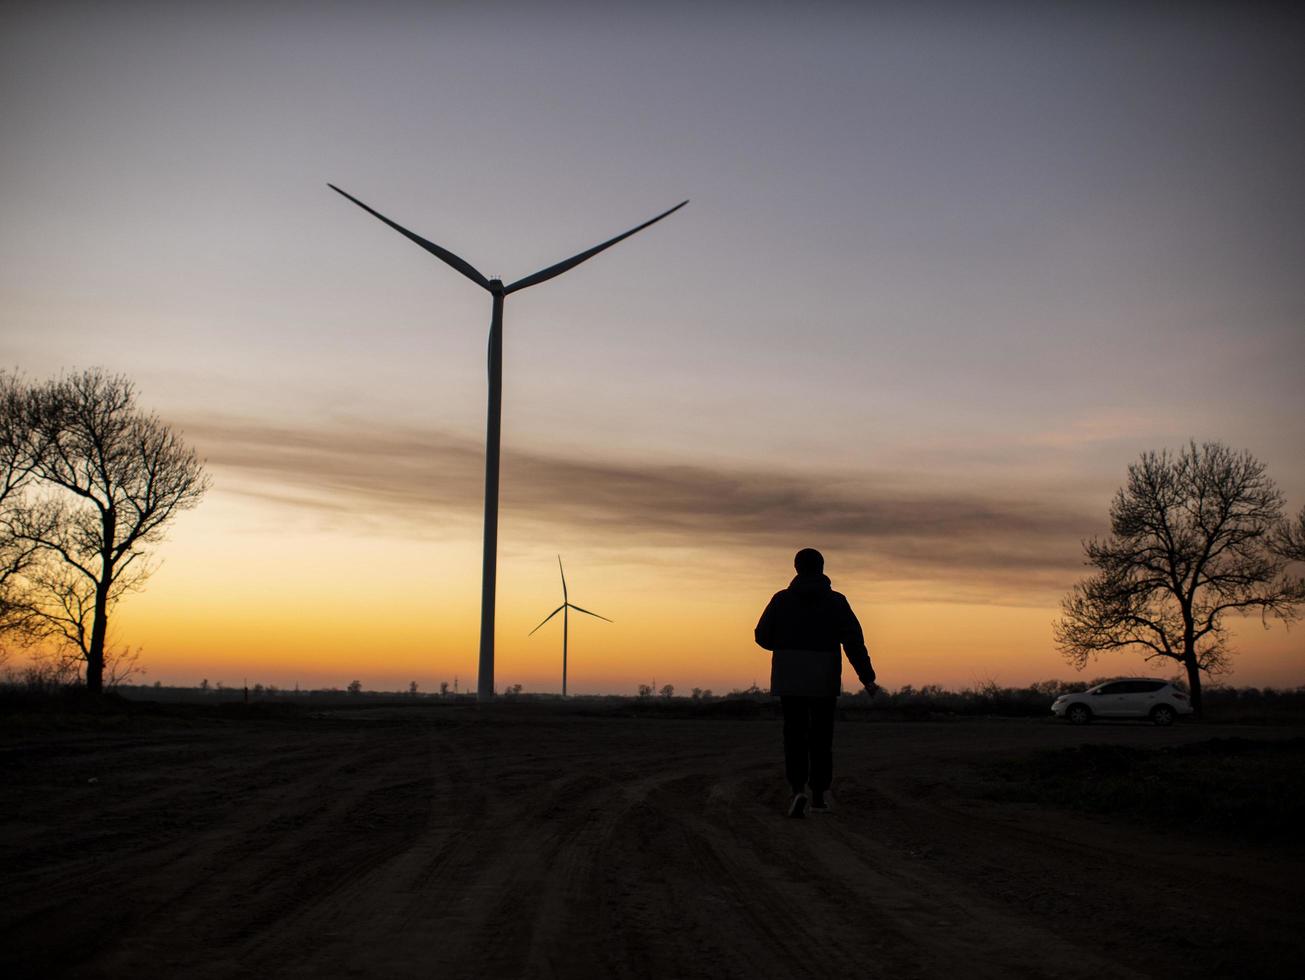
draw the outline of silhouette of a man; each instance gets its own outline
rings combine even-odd
[[[797,573],[787,588],[773,595],[755,629],[756,643],[772,652],[771,693],[781,698],[786,776],[794,795],[787,815],[801,819],[808,811],[829,812],[827,795],[832,779],[832,741],[836,699],[841,692],[841,645],[862,684],[872,695],[876,690],[875,673],[863,639],[862,629],[845,596],[832,590],[830,579],[823,574],[824,558],[816,549],[804,548],[795,555],[794,565]],[[812,793],[809,801],[805,792],[808,783]]]

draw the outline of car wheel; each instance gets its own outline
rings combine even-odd
[[[1086,705],[1078,704],[1073,704],[1067,710],[1065,716],[1070,723],[1076,725],[1084,725],[1090,722],[1092,718],[1092,714],[1090,710]]]
[[[1155,725],[1163,727],[1173,724],[1176,717],[1176,713],[1174,709],[1166,705],[1159,705],[1152,710],[1151,715],[1151,720]]]

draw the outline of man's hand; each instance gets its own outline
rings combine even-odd
[[[879,693],[880,689],[876,682],[871,682],[863,686],[866,693],[870,698],[874,698]]]

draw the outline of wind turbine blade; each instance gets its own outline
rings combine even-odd
[[[564,597],[564,604],[567,599],[567,587],[561,560],[560,555],[558,556],[559,566],[559,570],[561,575],[561,579]]]
[[[601,619],[610,623],[614,622],[614,621],[600,615],[584,609],[573,604],[566,603],[570,608],[582,613]]]
[[[329,187],[443,261],[483,288],[490,289],[489,281],[470,264],[450,251],[406,229],[373,209],[361,201],[332,184],[328,183]]]
[[[505,295],[543,282],[563,273],[608,248],[670,215],[690,202],[687,200],[642,224],[595,247],[513,283],[504,289]]]
[[[534,633],[565,608],[566,604],[564,602],[564,606],[560,606],[556,609],[528,634],[528,636]]]

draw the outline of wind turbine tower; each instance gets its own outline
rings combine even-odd
[[[488,406],[486,456],[485,504],[481,624],[477,697],[482,701],[492,699],[494,691],[494,638],[498,502],[499,492],[502,366],[502,320],[504,299],[509,294],[554,278],[662,219],[687,204],[687,200],[632,229],[572,257],[505,286],[500,279],[488,279],[469,263],[450,251],[404,228],[332,184],[327,185],[335,191],[432,254],[491,294],[492,306],[488,350]]]
[[[536,632],[559,612],[563,614],[562,696],[567,697],[567,661],[569,618],[569,610],[573,609],[578,612],[593,616],[609,623],[613,621],[605,617],[569,603],[565,578],[560,555],[558,557],[564,602],[527,635],[532,635]]]

